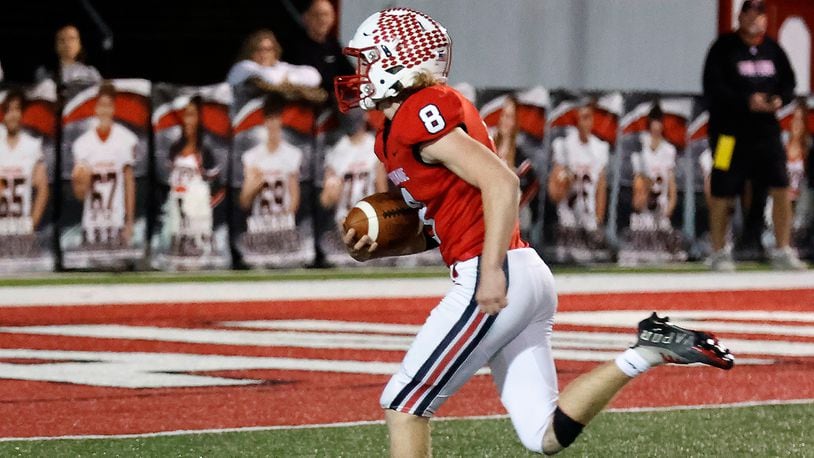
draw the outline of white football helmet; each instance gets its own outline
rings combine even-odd
[[[336,77],[334,81],[336,97],[340,110],[344,112],[358,106],[365,110],[374,109],[378,101],[395,96],[403,90],[412,86],[417,75],[426,71],[441,82],[445,82],[450,68],[452,42],[445,28],[439,23],[426,14],[407,8],[390,8],[376,13],[367,18],[358,28],[348,47],[344,48],[343,53],[357,59],[356,74]]]

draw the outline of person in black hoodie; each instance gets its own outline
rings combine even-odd
[[[773,222],[777,244],[771,254],[772,266],[778,269],[806,269],[790,246],[791,207],[787,190],[789,184],[785,163],[785,153],[781,141],[781,129],[775,113],[782,106],[790,102],[794,95],[795,77],[786,54],[777,42],[766,36],[767,20],[764,0],[745,0],[739,15],[739,28],[734,32],[721,35],[714,43],[708,52],[703,75],[704,97],[709,109],[710,142],[713,153],[713,169],[711,175],[710,225],[713,251],[708,262],[713,270],[732,271],[735,267],[725,240],[734,198],[742,193],[747,182],[756,187],[766,186],[773,199]]]

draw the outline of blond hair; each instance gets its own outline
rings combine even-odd
[[[423,70],[417,74],[416,74],[410,87],[406,88],[399,92],[396,96],[386,99],[387,102],[402,102],[415,93],[426,88],[444,84],[441,80],[427,70]]]

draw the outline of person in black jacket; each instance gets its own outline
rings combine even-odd
[[[335,37],[331,33],[336,23],[336,14],[332,3],[327,0],[313,0],[303,14],[303,21],[305,36],[291,45],[286,56],[291,63],[311,66],[317,69],[322,78],[321,87],[333,98],[334,91],[333,83],[336,76],[353,74],[355,70],[348,60],[342,53],[342,48]]]
[[[767,19],[763,0],[745,0],[739,15],[739,27],[735,32],[721,35],[710,48],[705,64],[703,78],[704,96],[709,109],[710,146],[713,152],[713,167],[711,175],[710,225],[713,251],[709,261],[712,270],[731,271],[735,269],[730,251],[725,242],[731,207],[735,197],[741,194],[747,181],[756,187],[763,186],[767,187],[773,200],[773,222],[777,247],[770,253],[774,268],[799,270],[806,268],[790,247],[791,206],[787,190],[789,184],[785,162],[785,153],[781,141],[781,129],[775,113],[782,106],[790,102],[794,95],[795,77],[786,54],[777,42],[766,36]]]

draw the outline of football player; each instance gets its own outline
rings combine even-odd
[[[344,220],[351,208],[361,199],[376,192],[383,192],[387,190],[387,178],[383,167],[374,154],[374,136],[368,131],[367,116],[349,116],[352,126],[352,132],[342,137],[325,155],[324,185],[320,197],[320,203],[325,209],[334,208],[334,220],[340,232]],[[323,239],[328,250],[337,252],[347,259],[340,234],[333,230],[326,233]]]
[[[49,194],[48,179],[42,149],[41,141],[29,135],[21,129],[22,117],[26,102],[25,94],[21,91],[12,88],[0,105],[0,110],[3,114],[3,123],[6,133],[0,139],[0,219],[4,220],[4,235],[31,235],[40,223],[46,207]]]
[[[594,122],[594,108],[592,103],[586,103],[577,110],[578,120],[576,129],[570,129],[565,137],[554,141],[552,145],[554,165],[549,176],[548,193],[551,200],[556,203],[560,224],[577,227],[593,232],[602,227],[604,221],[607,199],[606,170],[609,158],[608,145],[591,133]]]
[[[559,396],[550,339],[557,299],[551,272],[537,254],[520,237],[518,229],[518,178],[497,154],[476,108],[460,94],[445,84],[450,62],[451,41],[445,29],[428,15],[405,8],[392,8],[373,14],[360,25],[344,53],[357,59],[357,74],[335,78],[337,100],[343,111],[355,107],[382,110],[388,120],[377,134],[375,152],[409,205],[423,208],[426,221],[434,226],[433,237],[418,235],[397,249],[416,252],[438,246],[451,272],[453,287],[426,320],[398,370],[386,386],[381,397],[390,435],[391,456],[428,456],[430,452],[429,417],[479,369],[488,364],[503,403],[523,444],[534,452],[555,453],[572,443],[587,423],[635,376],[667,360],[678,363],[700,362],[727,369],[733,365],[731,354],[710,335],[677,327],[654,314],[641,322],[638,344],[572,382]],[[344,236],[350,253],[359,260],[390,255],[366,235],[358,237],[352,228]]]
[[[244,179],[239,198],[239,204],[244,210],[251,211],[248,222],[249,233],[274,233],[284,231],[293,231],[295,227],[295,217],[300,201],[299,173],[302,161],[302,151],[284,140],[282,130],[282,119],[283,103],[275,98],[269,97],[263,106],[264,122],[267,133],[267,140],[250,149],[244,153],[242,159],[244,174]]]
[[[74,164],[71,177],[73,194],[76,198],[83,201],[82,224],[84,245],[121,246],[127,245],[131,240],[135,215],[135,180],[134,175],[135,149],[138,143],[138,137],[127,128],[114,121],[116,90],[112,83],[104,83],[99,87],[95,107],[96,125],[78,137],[72,145]]]
[[[677,200],[676,181],[675,176],[676,148],[664,139],[663,112],[659,106],[655,105],[648,115],[648,131],[641,136],[642,150],[631,155],[631,161],[634,173],[633,194],[633,208],[638,212],[650,211],[657,215],[657,221],[664,219],[669,221],[675,208]]]

